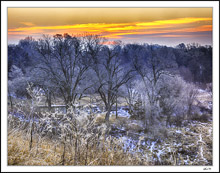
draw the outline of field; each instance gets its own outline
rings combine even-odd
[[[91,99],[85,98],[80,102],[81,108],[81,112],[87,117],[93,116],[91,121],[89,118],[83,123],[78,126],[76,125],[78,132],[73,131],[57,133],[52,133],[53,129],[45,128],[44,134],[38,132],[38,128],[30,125],[31,123],[20,116],[13,116],[9,113],[9,119],[10,125],[8,131],[8,165],[212,165],[212,119],[211,115],[195,115],[191,121],[184,121],[182,126],[178,127],[174,125],[167,128],[152,127],[150,132],[144,131],[144,124],[142,120],[135,119],[130,116],[126,109],[126,104],[122,98],[119,106],[118,117],[115,116],[116,112],[112,110],[108,126],[105,123],[105,112],[100,110],[95,114],[88,114],[88,109],[93,107],[89,106]],[[198,95],[204,99],[200,103],[206,103],[210,101],[211,97],[202,93]],[[41,125],[50,118],[37,122]],[[82,120],[76,117],[77,122]],[[58,130],[59,125],[55,126]],[[91,124],[91,128],[87,127]],[[14,128],[18,126],[21,128]]]

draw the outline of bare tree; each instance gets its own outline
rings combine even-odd
[[[80,82],[84,80],[86,75],[85,75],[90,65],[90,61],[86,55],[86,46],[83,41],[83,37],[69,36],[68,34],[64,34],[64,36],[57,34],[52,38],[48,36],[44,36],[43,39],[40,39],[36,48],[39,54],[41,62],[37,67],[39,69],[43,71],[47,74],[46,80],[50,81],[53,85],[57,87],[61,94],[64,100],[66,105],[73,105],[77,97],[80,97],[80,94],[78,92]],[[84,85],[84,89],[88,88]]]
[[[186,105],[188,109],[187,114],[185,116],[186,119],[190,118],[192,114],[192,108],[194,103],[195,105],[195,101],[197,101],[197,97],[199,93],[198,91],[198,87],[197,89],[193,84],[188,84],[186,89],[185,92],[186,97],[187,101]]]
[[[11,68],[11,72],[9,74],[8,87],[8,95],[11,108],[13,109],[13,97],[18,98],[24,98],[25,96],[27,97],[29,96],[26,90],[27,84],[28,80],[29,82],[29,77],[25,76],[21,69],[14,65]]]
[[[187,110],[185,109],[186,101],[185,89],[186,87],[187,86],[185,81],[180,77],[176,75],[175,77],[165,76],[163,78],[161,84],[160,82],[161,87],[160,91],[159,104],[162,110],[161,113],[162,114],[166,116],[166,125],[167,127],[172,125],[173,119],[180,120],[183,118]]]
[[[132,116],[140,118],[141,117],[140,112],[143,112],[142,102],[140,96],[140,92],[137,87],[137,84],[140,83],[140,80],[136,80],[132,79],[133,80],[129,80],[122,88],[122,94],[126,102],[129,107],[129,112]]]
[[[147,97],[145,98],[144,102],[147,104],[145,120],[145,124],[154,124],[156,119],[160,112],[159,111],[159,97],[160,86],[159,84],[163,76],[166,75],[172,76],[172,72],[174,68],[176,65],[174,59],[175,58],[173,54],[172,55],[172,50],[166,47],[159,47],[159,48],[152,45],[148,46],[134,45],[130,45],[132,46],[129,48],[130,52],[129,56],[130,55],[133,67],[136,71],[138,75],[142,79],[143,85],[142,89],[144,89],[144,91]]]
[[[126,84],[132,77],[132,71],[131,69],[122,67],[121,63],[120,62],[120,49],[121,51],[120,43],[116,44],[111,47],[104,46],[101,51],[100,54],[100,58],[99,60],[97,55],[97,57],[93,57],[93,67],[92,67],[96,75],[96,89],[105,105],[105,108],[107,112],[105,117],[106,123],[107,121],[108,123],[110,114],[112,107],[116,102],[119,88],[124,84]]]

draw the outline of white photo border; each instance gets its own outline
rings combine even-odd
[[[1,1],[1,62],[1,131],[1,172],[31,172],[35,171],[42,172],[105,172],[109,171],[114,172],[184,172],[182,171],[189,172],[219,172],[219,2],[217,1]],[[73,7],[131,7],[129,8],[136,7],[165,7],[163,8],[170,7],[206,7],[213,8],[213,139],[213,166],[64,166],[66,167],[58,166],[7,166],[7,44],[7,7],[51,7],[49,8],[58,7],[68,8]]]

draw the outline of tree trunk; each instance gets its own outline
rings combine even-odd
[[[52,100],[51,96],[51,92],[49,91],[47,100],[49,112],[51,109],[51,104],[52,106],[51,98]]]
[[[149,129],[149,118],[146,110],[144,108],[144,125],[145,129]]]
[[[118,117],[118,103],[117,94],[116,97],[116,120]]]
[[[111,106],[108,106],[107,111],[105,118],[105,121],[108,122],[109,122],[110,114],[111,110]]]
[[[170,120],[170,115],[167,115],[166,126],[167,128],[169,123],[170,126],[171,125]]]
[[[72,102],[73,101],[67,100],[65,103],[66,107],[66,110],[71,107],[74,108],[75,108]]]
[[[30,151],[32,149],[33,137],[33,122],[31,122],[31,127],[30,136],[29,149]],[[33,120],[32,119],[32,121],[33,121]]]
[[[76,136],[75,143],[75,152],[74,161],[74,165],[77,165],[77,154],[78,148],[77,150],[78,146],[78,141]]]
[[[12,96],[9,96],[10,104],[12,110],[13,108]]]
[[[189,104],[189,107],[187,112],[187,116],[190,117],[191,117],[192,104]]]
[[[65,159],[66,145],[66,135],[63,143],[64,146],[62,158],[62,165],[65,165]]]

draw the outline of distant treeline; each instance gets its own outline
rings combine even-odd
[[[119,58],[121,58],[122,62],[127,63],[131,61],[132,57],[129,55],[131,50],[139,49],[140,47],[144,49],[149,50],[149,48],[153,48],[154,52],[159,52],[163,55],[164,54],[168,54],[173,60],[178,65],[176,69],[179,73],[186,81],[196,83],[201,83],[203,84],[212,82],[212,46],[202,46],[198,44],[194,43],[185,45],[183,42],[175,47],[170,47],[151,44],[144,43],[146,44],[120,44],[120,54]],[[12,44],[8,45],[8,72],[11,72],[12,65],[14,65],[21,69],[24,74],[26,73],[26,68],[33,66],[38,63],[40,58],[37,54],[36,49],[37,41],[30,37],[20,40],[16,46]],[[149,51],[146,51],[144,56],[149,56]]]

